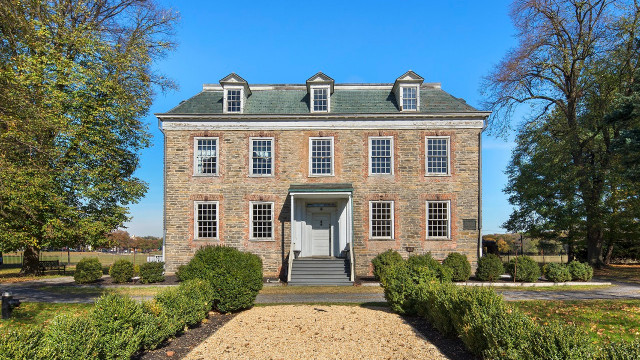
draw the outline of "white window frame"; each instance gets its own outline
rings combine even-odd
[[[193,218],[194,234],[194,240],[218,240],[220,232],[220,206],[219,201],[194,201],[194,214]],[[215,204],[216,208],[216,217],[215,221],[216,231],[216,237],[199,237],[199,232],[198,227],[199,223],[198,218],[198,204]]]
[[[313,112],[322,113],[326,113],[330,112],[331,106],[331,95],[330,86],[328,85],[318,85],[314,86],[310,86],[310,111]],[[314,96],[315,90],[319,90],[323,88],[326,92],[327,96],[327,110],[315,110],[315,98]]]
[[[250,201],[249,212],[250,212],[249,225],[250,240],[257,241],[272,241],[276,238],[274,237],[275,227],[275,217],[274,202],[264,201]],[[254,211],[253,206],[257,204],[269,204],[271,209],[271,237],[255,237],[253,226],[254,218],[253,213]]]
[[[411,112],[419,111],[420,97],[420,90],[418,86],[414,85],[401,85],[400,88],[400,104],[399,104],[402,111],[413,111]],[[416,92],[416,108],[414,109],[405,109],[404,106],[404,89],[406,89],[407,88],[414,88]]]
[[[328,137],[309,137],[309,145],[308,150],[309,156],[308,160],[309,172],[309,177],[319,177],[334,176],[335,161],[334,140],[334,136]],[[312,157],[313,152],[312,149],[313,140],[330,140],[331,148],[331,174],[313,174]]]
[[[394,150],[394,136],[370,136],[368,139],[368,156],[369,176],[377,176],[394,175],[394,166],[395,162],[394,157],[395,157]],[[373,140],[377,139],[390,139],[390,155],[391,159],[390,164],[390,173],[372,173],[372,152]]]
[[[395,205],[393,200],[370,200],[369,203],[369,238],[377,240],[393,240],[395,236]],[[373,236],[373,203],[390,203],[391,229],[391,236]]]
[[[234,114],[241,114],[243,113],[245,101],[244,100],[244,87],[238,86],[225,86],[223,89],[224,93],[223,94],[223,113]],[[228,108],[228,91],[230,90],[239,90],[240,92],[240,110],[238,111],[229,111]]]
[[[426,136],[424,144],[425,166],[425,176],[451,176],[451,141],[450,136]],[[446,139],[447,153],[447,158],[446,162],[447,166],[447,171],[444,173],[430,173],[429,171],[428,162],[429,158],[428,153],[428,139]]]
[[[249,177],[274,177],[275,159],[275,144],[274,137],[249,137]],[[254,161],[253,163],[254,158],[253,154],[254,154],[253,148],[254,144],[254,140],[263,141],[267,140],[271,142],[271,165],[269,174],[254,174]]]
[[[427,239],[445,240],[449,240],[452,238],[451,235],[451,200],[427,200],[425,206],[425,216],[426,220],[425,229],[425,235]],[[447,236],[429,236],[429,203],[447,203]]]
[[[220,154],[220,142],[218,137],[194,137],[193,148],[193,176],[219,176]],[[198,157],[197,153],[198,149],[198,140],[216,140],[216,164],[214,173],[202,173],[198,172]]]

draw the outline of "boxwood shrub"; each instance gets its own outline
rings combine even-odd
[[[81,284],[90,283],[94,282],[98,280],[102,277],[102,266],[98,258],[94,257],[95,258],[82,258],[78,263],[75,270],[74,275],[74,279],[76,283]]]
[[[27,329],[3,331],[0,331],[0,359],[5,360],[26,359],[24,360],[37,359],[38,357],[38,352],[41,346],[41,340],[43,336],[43,332],[41,329],[33,328],[27,328]]]
[[[221,312],[233,312],[251,307],[254,303],[258,293],[262,287],[262,260],[256,255],[240,251],[234,248],[221,246],[207,246],[196,251],[193,259],[186,265],[179,268],[177,275],[181,281],[196,279],[208,280],[215,291],[214,300],[214,307]]]
[[[587,263],[583,263],[574,260],[568,264],[568,268],[571,275],[572,280],[577,281],[588,281],[592,279],[593,275],[593,268]]]
[[[115,261],[110,268],[109,273],[114,283],[121,283],[130,282],[134,274],[134,266],[132,262],[124,259],[120,259]]]
[[[470,278],[471,272],[471,267],[466,255],[461,254],[459,253],[453,252],[448,254],[448,255],[443,262],[442,265],[451,269],[452,271],[452,281],[466,281]]]
[[[373,274],[376,280],[380,280],[382,277],[384,272],[389,266],[394,265],[403,261],[402,256],[395,250],[390,249],[379,254],[372,260],[373,270]]]
[[[478,262],[475,276],[478,280],[485,281],[494,281],[498,279],[504,272],[504,268],[503,264],[501,260],[497,255],[491,254],[487,254],[479,259]]]
[[[543,266],[543,274],[547,280],[558,283],[563,282],[570,281],[572,278],[569,270],[567,266],[563,264],[550,263]]]
[[[541,272],[540,268],[536,262],[531,258],[527,256],[520,256],[515,258],[511,259],[507,265],[507,271],[516,281],[527,282],[536,282],[540,276]]]
[[[140,277],[140,281],[143,283],[152,283],[161,282],[165,280],[164,273],[164,262],[150,262],[140,265],[140,269],[139,271]]]

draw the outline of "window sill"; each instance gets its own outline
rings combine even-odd
[[[250,238],[249,241],[256,242],[275,242],[275,239],[271,238]]]
[[[308,177],[333,177],[336,175],[332,174],[309,174]]]
[[[249,174],[248,177],[253,178],[274,178],[275,176],[273,174],[269,175],[255,175]]]
[[[452,175],[450,174],[425,174],[425,177],[449,177]]]
[[[193,174],[193,177],[218,177],[221,175],[217,174],[204,174],[196,173],[198,174]]]
[[[436,237],[428,237],[427,236],[426,241],[452,241],[452,238]]]
[[[379,174],[369,173],[369,176],[372,177],[393,177],[394,175],[393,173]]]
[[[395,241],[395,239],[393,238],[388,238],[374,237],[370,237],[369,240],[372,241]]]
[[[193,241],[211,242],[218,242],[221,240],[218,238],[194,238]]]

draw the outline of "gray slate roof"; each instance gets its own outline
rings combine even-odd
[[[366,89],[359,90],[337,89],[331,96],[331,113],[338,114],[371,114],[400,113],[394,93],[390,90]],[[309,96],[306,90],[277,89],[254,91],[247,99],[243,114],[309,114]],[[419,113],[441,113],[476,112],[477,110],[467,104],[464,100],[456,98],[439,88],[420,88],[420,108]],[[223,114],[223,91],[207,90],[201,92],[172,109],[166,114]]]

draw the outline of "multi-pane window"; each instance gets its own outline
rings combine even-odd
[[[218,169],[218,138],[195,138],[194,148],[194,160],[195,162],[194,167],[194,174],[217,175]]]
[[[310,175],[333,175],[333,140],[332,136],[327,138],[310,138]]]
[[[426,175],[449,175],[449,137],[426,137]]]
[[[328,112],[328,88],[314,88],[312,93],[313,95],[313,112]]]
[[[417,87],[412,86],[408,87],[401,87],[402,93],[402,110],[417,110]]]
[[[427,238],[450,238],[450,201],[427,201],[426,205],[427,219],[426,226]]]
[[[370,234],[371,238],[376,238],[393,239],[393,201],[370,201]]]
[[[231,113],[236,112],[241,112],[241,98],[242,94],[240,89],[230,89],[226,91],[227,97],[227,112]]]
[[[251,168],[249,173],[253,176],[269,176],[273,175],[273,138],[251,138],[250,141],[251,147],[250,152],[251,156],[250,163]]]
[[[369,164],[370,174],[374,175],[385,174],[393,174],[393,137],[369,137]]]
[[[273,239],[273,203],[269,202],[251,202],[251,239]]]
[[[218,238],[218,201],[215,202],[195,202],[195,231],[196,239]]]

